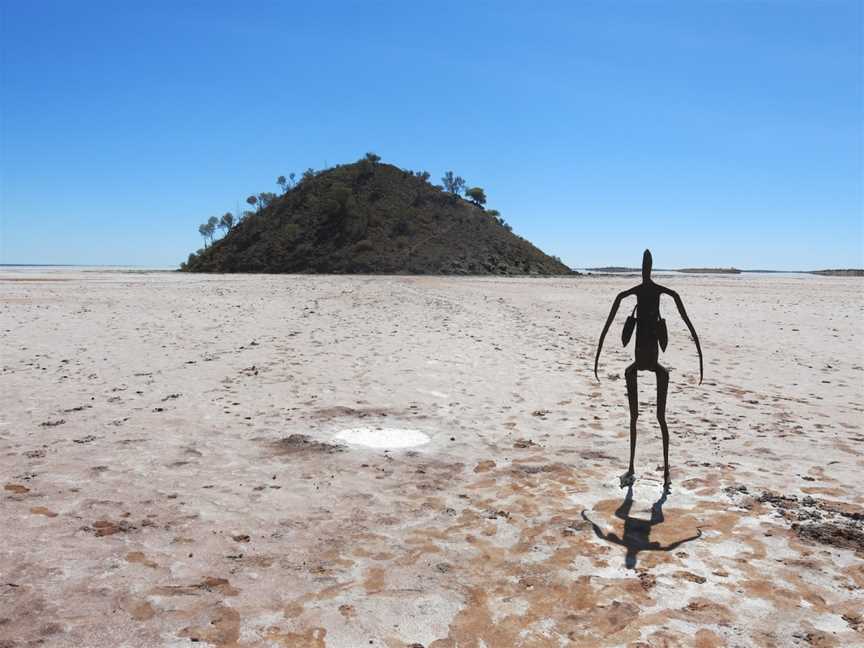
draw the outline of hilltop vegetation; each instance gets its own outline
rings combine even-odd
[[[573,272],[557,258],[548,256],[524,239],[516,235],[497,211],[484,209],[487,198],[482,187],[470,187],[463,179],[448,171],[440,186],[430,185],[428,172],[412,172],[381,162],[377,155],[368,154],[363,160],[318,172],[308,169],[296,184],[293,175],[277,179],[282,193],[263,193],[246,199],[252,209],[237,219],[231,214],[211,218],[199,228],[206,246],[189,257],[180,270],[198,272],[484,274],[568,274]],[[221,239],[214,238],[218,227],[225,231]]]

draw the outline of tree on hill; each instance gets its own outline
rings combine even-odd
[[[246,201],[250,206],[255,207],[257,212],[257,206],[258,200],[257,196],[253,195],[249,195],[251,196],[247,197]]]
[[[235,220],[234,215],[230,212],[226,212],[221,218],[219,222],[219,227],[225,230],[226,234],[233,227]]]
[[[465,190],[465,195],[476,205],[482,208],[486,201],[486,197],[485,193],[483,189],[479,187],[474,187]]]
[[[283,194],[288,192],[288,181],[284,175],[280,175],[275,182],[282,188]]]
[[[376,154],[371,152],[367,152],[365,156],[365,159],[374,164],[380,161],[381,157]]]
[[[278,197],[275,193],[269,192],[263,192],[258,194],[258,198],[259,208],[262,209],[267,207]]]
[[[199,225],[198,232],[203,237],[205,248],[208,246],[208,239],[211,244],[216,229],[220,222],[219,219],[215,217],[210,217],[206,223]]]
[[[206,223],[199,225],[198,230],[199,234],[203,237],[205,249],[208,244],[208,238],[210,237],[210,233],[208,229],[208,225]]]
[[[467,185],[466,181],[459,176],[455,176],[452,171],[447,171],[441,180],[444,188],[446,191],[454,195],[458,195],[463,192]]]

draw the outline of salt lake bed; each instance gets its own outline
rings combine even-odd
[[[629,434],[623,371],[632,356],[617,337],[629,309],[624,304],[606,342],[598,384],[592,375],[595,343],[615,294],[639,280],[625,277],[527,278],[219,275],[37,269],[0,271],[0,516],[0,646],[368,646],[441,648],[463,646],[847,646],[864,644],[864,501],[859,478],[864,465],[864,286],[859,278],[742,275],[657,277],[682,295],[705,353],[705,382],[699,386],[695,349],[671,302],[661,304],[671,338],[661,362],[672,372],[667,415],[671,436],[672,493],[662,499],[660,434],[654,414],[654,376],[641,373],[637,484],[629,503],[616,478],[626,468]]]

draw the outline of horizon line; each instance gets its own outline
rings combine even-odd
[[[742,273],[769,273],[806,274],[829,271],[849,271],[864,272],[864,268],[846,267],[829,267],[806,270],[798,269],[742,268],[733,266],[687,266],[680,268],[654,268],[653,272],[680,272],[684,270],[697,270],[694,274],[699,274],[698,270],[705,270],[705,274],[724,274],[716,271],[723,270],[732,270]],[[176,266],[106,263],[0,263],[0,268],[12,268],[16,267],[27,268],[119,268],[173,271],[180,268],[179,262]],[[608,265],[604,266],[568,266],[571,270],[594,273],[622,274],[640,273],[642,269],[625,266]],[[303,273],[268,273],[272,274],[305,274]],[[225,274],[246,274],[244,273],[221,273]],[[611,270],[611,268],[622,268],[619,270]]]

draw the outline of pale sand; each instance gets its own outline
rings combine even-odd
[[[628,434],[623,371],[633,352],[620,347],[623,307],[606,343],[598,385],[590,374],[596,340],[613,298],[632,278],[528,279],[278,276],[209,276],[32,270],[0,273],[0,520],[0,646],[188,646],[346,646],[716,646],[864,645],[864,552],[861,545],[864,385],[864,294],[861,279],[806,277],[675,277],[664,281],[681,293],[706,350],[705,383],[697,387],[697,358],[684,326],[665,301],[671,343],[662,360],[672,374],[668,408],[674,487],[657,526],[630,522],[627,543],[665,548],[700,533],[672,550],[638,551],[628,570],[622,521],[613,515],[623,496],[615,481],[626,465]],[[647,521],[660,490],[661,447],[654,412],[654,376],[640,373],[642,410],[633,516]],[[333,438],[341,429],[378,427],[417,430],[432,440],[413,449],[377,450],[339,443]],[[844,528],[849,549],[819,541]],[[761,498],[764,492],[798,499]]]

